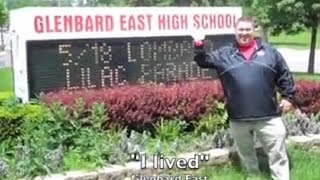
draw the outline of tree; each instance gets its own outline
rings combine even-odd
[[[98,0],[100,4],[110,6],[114,5],[116,6],[120,5],[129,6],[219,6],[238,5],[237,0]]]
[[[244,2],[243,0],[244,14],[254,17],[259,25],[259,26],[261,30],[261,35],[264,41],[268,42],[268,33],[269,29],[272,25],[271,21],[271,17],[269,17],[273,14],[270,12],[274,11],[275,6],[270,5],[270,2],[267,0],[245,0]]]
[[[8,19],[8,12],[5,6],[5,4],[3,0],[0,0],[0,22],[1,38],[1,45],[4,46],[4,34],[3,36],[4,27],[7,23]]]
[[[71,6],[73,1],[74,0],[7,0],[7,7],[9,10],[26,7],[34,7],[41,6],[39,7],[62,6]]]
[[[308,73],[314,73],[314,66],[316,43],[317,31],[319,27],[320,21],[320,4],[319,0],[280,0],[277,4],[277,6],[281,15],[285,14],[286,19],[278,20],[274,29],[273,34],[279,34],[284,28],[289,33],[295,33],[299,32],[304,28],[311,30],[311,38],[309,58]],[[282,15],[277,17],[283,17]]]
[[[241,3],[244,5],[246,14],[253,16],[257,18],[261,28],[263,32],[263,38],[267,40],[268,34],[273,35],[278,35],[283,32],[287,34],[295,34],[307,29],[311,29],[311,38],[309,59],[308,72],[310,73],[314,73],[314,63],[316,43],[317,31],[319,26],[320,20],[320,4],[319,0],[245,0]]]

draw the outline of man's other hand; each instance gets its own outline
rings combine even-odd
[[[283,99],[280,104],[280,108],[281,108],[283,113],[286,113],[293,109],[292,103],[287,100]]]

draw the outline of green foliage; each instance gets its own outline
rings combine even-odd
[[[77,168],[82,169],[81,165],[83,164],[87,167],[100,167],[111,162],[116,163],[129,160],[129,154],[123,151],[121,157],[116,149],[120,149],[120,140],[124,133],[116,130],[104,130],[102,127],[106,119],[105,108],[103,104],[94,104],[89,112],[84,112],[81,101],[79,100],[73,112],[68,111],[66,108],[57,104],[53,104],[50,109],[40,104],[18,104],[13,102],[7,103],[0,107],[0,117],[3,123],[0,129],[1,133],[2,149],[12,149],[4,154],[10,160],[10,177],[33,177],[37,175],[41,175],[55,173],[72,168]],[[85,117],[83,113],[89,113]]]
[[[84,161],[95,166],[96,167],[100,167],[106,164],[112,158],[110,158],[113,154],[115,149],[118,145],[121,138],[122,132],[112,130],[106,131],[103,128],[103,124],[106,119],[106,112],[105,114],[106,109],[103,104],[95,103],[91,109],[90,115],[85,121],[81,121],[85,124],[76,124],[76,131],[75,136],[71,139],[74,141],[73,146],[70,147],[71,152],[78,154],[79,158]],[[118,161],[119,159],[114,160]],[[81,109],[83,109],[80,105]],[[77,121],[81,119],[77,119]]]
[[[104,105],[105,104],[102,104],[94,103],[91,110],[91,116],[89,118],[89,122],[91,123],[91,127],[96,131],[99,132],[103,131],[103,125],[106,120],[107,120],[106,109]]]
[[[181,121],[177,120],[168,120],[160,119],[162,120],[155,125],[157,135],[161,141],[162,140],[167,141],[174,140],[174,138],[180,137],[182,132],[185,127],[186,124]]]
[[[320,3],[315,0],[306,1],[300,0],[244,0],[243,3],[246,14],[252,16],[256,17],[259,23],[264,27],[270,29],[271,35],[278,35],[282,32],[285,32],[289,34],[295,34],[301,32],[306,27],[313,27],[319,25],[320,13],[319,6],[320,8]]]
[[[40,105],[36,104],[25,104],[22,109],[21,111],[22,111],[24,121],[28,121],[30,122],[35,121],[37,122],[43,120],[43,116],[44,116],[47,110],[47,109]]]
[[[34,129],[34,126],[30,127],[32,123],[32,125],[38,124],[41,120],[45,119],[45,108],[39,105],[33,104],[19,104],[14,101],[5,100],[0,105],[0,123],[1,121],[0,134],[1,148],[3,151],[1,157],[6,159],[10,166],[10,171],[9,175],[12,179],[17,179],[12,177],[18,177],[21,175],[26,175],[30,174],[29,171],[44,172],[34,164],[46,164],[43,162],[50,163],[50,162],[40,160],[35,157],[41,156],[42,149],[43,147],[43,143],[38,146],[32,142],[45,137],[42,137],[42,134],[37,134],[38,130]],[[33,148],[35,151],[31,152],[29,146],[37,146]],[[30,158],[31,154],[33,153],[34,158]],[[24,139],[29,139],[28,142]],[[42,139],[43,141],[47,139]],[[25,137],[29,136],[28,138]]]
[[[11,92],[0,92],[0,105],[5,101],[12,100],[13,98],[13,93]]]
[[[246,5],[251,8],[248,8],[247,11],[248,15],[255,17],[258,21],[259,24],[265,27],[269,27],[273,24],[271,24],[270,13],[273,9],[272,5],[266,0],[247,0]]]
[[[111,6],[221,6],[238,5],[238,1],[234,0],[98,0],[98,4],[102,5]]]
[[[278,4],[279,9],[285,13],[286,13],[291,16],[297,17],[298,18],[293,21],[300,23],[309,28],[312,27],[316,27],[319,25],[320,21],[320,2],[317,0],[310,0],[306,1],[302,0],[281,0]]]
[[[96,168],[96,164],[94,162],[86,161],[82,156],[82,155],[75,151],[69,151],[65,154],[64,159],[64,171],[77,170],[82,170],[91,171],[95,169]]]
[[[51,106],[47,116],[49,116],[40,124],[43,124],[43,126],[47,126],[49,130],[48,131],[46,135],[48,137],[52,137],[57,141],[67,146],[69,146],[72,144],[77,128],[79,128],[78,122],[73,119],[72,118],[66,108],[57,104],[53,104],[55,105]]]
[[[287,34],[296,34],[303,31],[307,28],[311,29],[311,35],[310,52],[309,59],[308,72],[314,73],[314,60],[316,44],[316,36],[317,32],[320,22],[320,4],[318,0],[307,0],[309,1],[301,0],[244,0],[243,3],[248,14],[253,16],[257,18],[261,26],[264,31],[268,30],[271,35],[276,36],[283,32]]]
[[[56,173],[60,170],[62,166],[63,150],[64,150],[62,144],[57,145],[56,143],[60,140],[56,140],[52,137],[48,137],[47,135],[51,128],[46,124],[42,123],[34,128],[31,134],[31,132],[23,134],[20,144],[17,147],[16,155],[14,159],[16,163],[13,167],[16,176],[21,177],[33,177],[37,175],[43,175],[47,174]],[[34,127],[34,123],[28,123],[27,127],[30,130]]]
[[[12,68],[0,68],[0,75],[1,79],[0,86],[0,90],[1,94],[2,92],[9,93],[9,92],[13,93],[13,83],[12,72]]]
[[[108,143],[111,141],[105,133],[101,132],[97,132],[89,128],[81,128],[81,129],[77,134],[77,135],[74,139],[74,147],[69,151],[72,153],[78,154],[79,158],[79,160],[83,160],[84,162],[88,162],[96,167],[100,167],[106,164],[107,160],[108,157],[111,156],[112,152],[112,147],[113,149],[112,143]]]
[[[7,119],[20,119],[21,124],[16,125],[16,129],[20,129],[18,135],[14,135],[16,138],[14,144],[10,144],[8,139],[4,138],[3,142],[0,146],[0,164],[6,162],[8,167],[3,175],[0,173],[0,178],[17,179],[23,177],[28,178],[32,178],[37,175],[42,175],[62,172],[72,170],[93,170],[109,164],[122,164],[131,160],[131,154],[136,155],[140,153],[145,153],[149,159],[151,155],[161,154],[167,156],[171,156],[183,152],[187,152],[201,150],[208,150],[214,148],[222,148],[232,144],[230,135],[225,127],[227,123],[227,114],[223,103],[216,102],[215,107],[215,111],[200,120],[195,126],[195,130],[191,132],[184,131],[187,129],[185,122],[177,119],[171,120],[163,119],[155,125],[156,132],[156,136],[152,137],[147,131],[140,133],[133,131],[128,134],[127,129],[104,129],[104,123],[108,120],[107,107],[102,103],[95,103],[89,109],[84,107],[84,102],[79,98],[73,108],[67,108],[58,104],[54,104],[48,108],[41,104],[19,104],[8,101],[1,106],[1,115]]]
[[[72,0],[63,0],[57,1],[59,0],[54,1],[50,0],[8,0],[7,2],[7,6],[9,10],[11,10],[26,7],[42,7],[59,6],[71,6],[73,2]]]
[[[225,125],[227,121],[227,112],[225,111],[224,104],[219,102],[216,102],[216,106],[215,111],[211,114],[205,116],[196,123],[195,133],[198,135],[200,135],[203,133],[213,134],[214,133],[219,129]]]
[[[187,127],[185,123],[179,120],[167,120],[161,119],[155,126],[156,134],[156,138],[154,139],[149,139],[146,145],[144,146],[147,153],[152,155],[161,154],[165,155],[167,154],[171,154],[177,151],[179,143],[178,140],[186,134],[182,131]]]
[[[93,104],[93,105],[89,112],[85,112],[84,104],[82,100],[78,99],[72,112],[68,112],[66,108],[57,104],[52,107],[53,111],[54,123],[55,121],[57,128],[54,130],[58,131],[54,134],[59,134],[62,138],[63,143],[70,151],[68,153],[68,157],[73,157],[77,156],[80,158],[78,161],[86,162],[96,167],[99,167],[107,163],[121,161],[118,157],[114,157],[114,150],[119,147],[119,143],[121,136],[124,133],[117,130],[107,130],[107,131],[103,129],[104,123],[108,120],[107,117],[106,108],[103,104],[97,103]],[[72,164],[68,164],[69,165],[65,168],[72,167]],[[73,155],[74,153],[79,155]]]
[[[39,105],[27,104],[24,105],[15,103],[14,101],[4,101],[0,107],[0,120],[1,124],[0,131],[0,141],[8,141],[14,144],[18,137],[22,134],[24,130],[23,127],[25,123],[28,123],[28,121],[36,121],[43,118],[44,113],[44,109]]]
[[[0,140],[1,142],[8,141],[6,142],[15,144],[14,142],[21,132],[21,126],[23,122],[22,118],[22,114],[20,114],[17,110],[8,108],[9,107],[1,107],[0,105],[0,119],[1,123],[0,132]]]
[[[8,12],[5,6],[4,1],[5,0],[0,0],[0,27],[3,27],[6,23],[8,19]]]
[[[213,114],[203,118],[198,122],[197,123],[195,132],[199,135],[204,132],[211,134],[212,134],[222,125],[224,125],[225,120],[220,116],[218,116]]]

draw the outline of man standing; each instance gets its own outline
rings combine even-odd
[[[259,173],[258,161],[255,153],[253,133],[255,133],[268,157],[272,180],[289,180],[289,161],[285,144],[286,134],[286,130],[281,117],[282,112],[287,112],[292,109],[292,102],[295,92],[294,81],[285,60],[277,50],[259,39],[254,37],[254,23],[253,19],[247,17],[243,17],[238,20],[235,27],[236,39],[235,43],[221,48],[212,52],[205,52],[203,45],[203,40],[194,40],[194,46],[195,52],[194,61],[202,68],[214,68],[217,72],[222,85],[227,102],[226,107],[228,113],[231,133],[235,142],[236,147],[242,163],[249,176]],[[276,95],[276,88],[281,89],[282,100],[279,106]]]

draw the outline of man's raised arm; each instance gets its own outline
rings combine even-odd
[[[211,52],[206,52],[204,48],[203,40],[197,40],[193,42],[194,48],[194,60],[197,64],[199,67],[204,68],[215,68],[215,62],[219,57],[219,50],[218,50]]]

